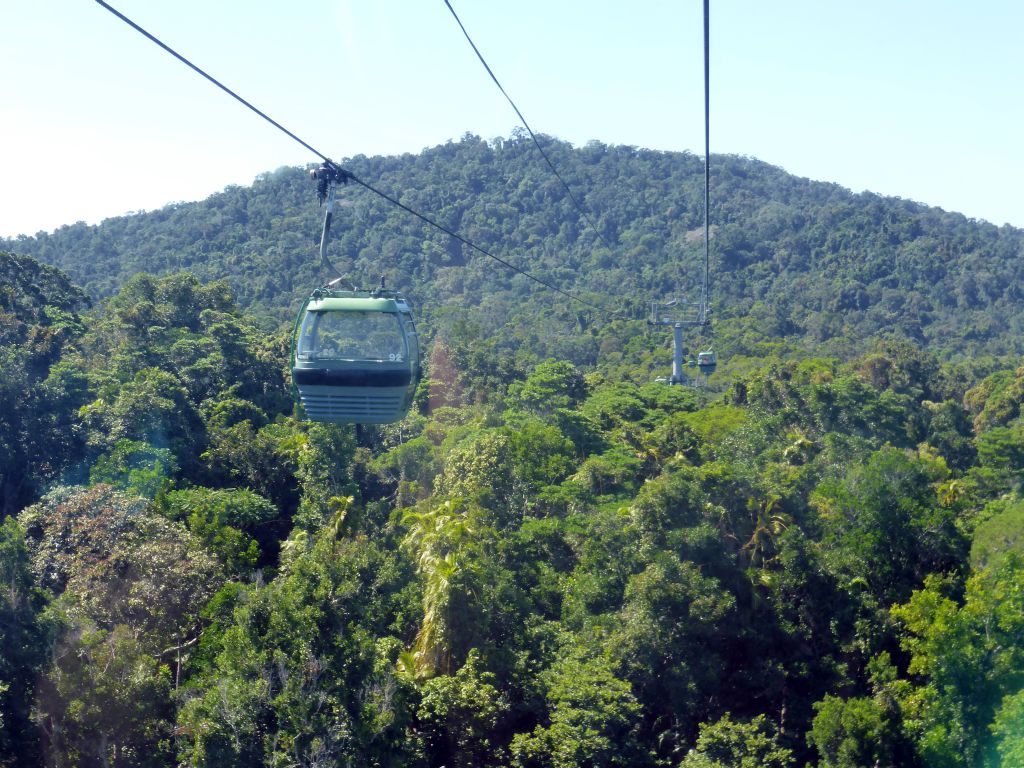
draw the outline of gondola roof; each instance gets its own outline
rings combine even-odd
[[[306,306],[306,311],[373,311],[391,313],[399,313],[401,309],[397,301],[393,298],[362,296],[325,296],[320,298],[312,297]]]

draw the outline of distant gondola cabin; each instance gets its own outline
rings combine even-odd
[[[697,365],[704,373],[711,373],[716,368],[717,364],[716,356],[714,352],[710,350],[706,350],[698,353],[697,358]]]
[[[306,417],[313,421],[339,423],[388,423],[400,420],[408,412],[420,374],[418,339],[409,305],[400,294],[390,291],[344,291],[320,289],[312,294],[299,313],[293,345],[292,378],[298,402]]]

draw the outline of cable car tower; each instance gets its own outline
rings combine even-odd
[[[718,364],[713,349],[709,348],[698,353],[695,359],[684,360],[683,347],[683,332],[686,327],[701,327],[710,326],[707,303],[703,300],[696,302],[687,302],[675,300],[662,304],[652,302],[650,324],[656,326],[671,326],[673,330],[673,363],[671,377],[657,379],[671,385],[704,386]],[[703,377],[702,381],[688,375],[683,371],[685,365],[698,368]]]
[[[652,301],[650,324],[656,326],[671,326],[673,330],[673,366],[671,378],[658,378],[672,385],[684,385],[697,386],[706,385],[707,379],[715,370],[717,363],[716,355],[711,347],[698,353],[695,360],[690,358],[688,365],[697,367],[703,375],[703,382],[684,374],[683,345],[683,328],[690,326],[710,329],[709,230],[710,177],[709,156],[709,0],[703,0],[704,61],[704,120],[705,152],[704,175],[703,274],[699,300],[695,302],[674,300],[661,304]]]

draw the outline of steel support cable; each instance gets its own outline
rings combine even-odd
[[[339,166],[326,155],[309,144],[258,108],[163,42],[132,20],[103,0],[95,0],[95,2],[164,50],[315,155],[338,172],[344,179],[355,183],[462,243],[468,247],[494,260],[515,272],[546,288],[587,307],[613,317],[620,315],[583,299],[569,292],[562,290],[480,247],[463,236],[406,205]]]
[[[330,160],[325,155],[314,148],[249,102],[174,50],[129,18],[103,0],[94,0],[100,5],[154,43],[251,110],[301,145],[325,161]]]
[[[528,132],[537,149],[552,172],[562,184],[573,203],[590,227],[609,250],[615,250],[602,234],[590,216],[574,194],[568,184],[559,172],[542,147],[537,137],[524,116],[498,80],[472,39],[449,1],[443,0],[463,33],[466,39],[488,74],[511,106]]]
[[[710,145],[709,98],[709,0],[703,1],[704,66],[704,119],[705,141],[704,206],[704,277],[702,291],[701,324],[706,325],[708,320],[710,296],[709,275],[709,250],[710,246],[709,233],[710,172],[709,145]]]
[[[603,313],[612,318],[620,315],[563,290],[519,268],[475,244],[459,234],[400,202],[393,197],[375,188],[368,183],[352,175],[351,180],[389,202],[457,240],[472,249],[492,259],[532,281],[585,306]]]

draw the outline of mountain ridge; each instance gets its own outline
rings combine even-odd
[[[864,349],[863,341],[896,334],[951,358],[1021,353],[1024,230],[982,222],[904,199],[850,191],[834,183],[806,180],[748,156],[712,155],[712,295],[722,339],[739,353],[758,341],[779,339],[846,357]],[[548,151],[602,234],[598,238],[528,140],[520,134],[487,142],[473,135],[414,154],[350,158],[342,163],[361,178],[485,248],[557,286],[642,319],[650,302],[694,293],[699,277],[703,194],[703,160],[697,156],[591,142],[580,148],[542,136]],[[231,186],[201,202],[172,204],[156,211],[64,227],[47,235],[0,241],[0,248],[28,255],[63,269],[95,299],[113,294],[135,272],[192,271],[204,280],[226,278],[232,283],[242,309],[284,322],[309,288],[321,283],[316,255],[321,213],[303,168],[284,168],[259,176],[251,186]],[[560,310],[563,322],[572,322],[583,307],[562,306],[517,276],[364,190],[342,190],[343,209],[336,215],[329,253],[341,271],[368,285],[382,273],[429,313],[458,306],[486,314],[511,304],[512,323],[530,323],[541,308]],[[503,323],[484,318],[483,327],[493,331]]]

